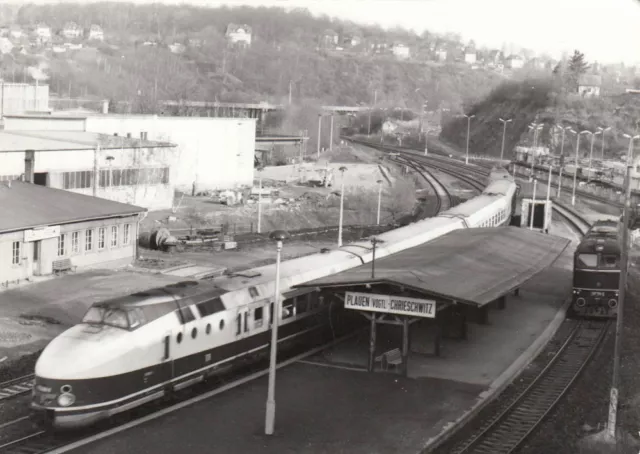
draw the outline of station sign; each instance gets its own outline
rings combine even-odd
[[[24,242],[31,242],[60,236],[60,226],[50,226],[45,228],[37,229],[24,230]]]
[[[437,301],[396,296],[364,293],[350,292],[345,292],[345,308],[365,311],[422,317],[429,318],[435,318]]]

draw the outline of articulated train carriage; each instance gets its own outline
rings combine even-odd
[[[54,428],[75,428],[84,426],[162,397],[241,364],[251,363],[268,353],[275,286],[275,265],[268,265],[213,279],[207,283],[185,282],[96,303],[90,307],[82,322],[61,334],[46,347],[36,364],[32,406],[37,411],[45,414]],[[364,240],[328,251],[282,262],[280,269],[280,291],[284,301],[279,320],[279,349],[299,344],[317,343],[329,333],[336,335],[341,326],[348,330],[356,323],[336,305],[327,304],[314,289],[295,290],[296,285],[356,267],[372,260],[372,243]],[[443,213],[379,235],[375,257],[380,258],[424,243],[457,229],[509,225],[513,211],[516,186],[511,176],[504,169],[495,169],[490,176],[490,182],[482,194]]]
[[[621,249],[618,221],[596,221],[576,249],[574,256],[573,287],[572,302],[570,309],[570,315],[575,317],[602,318],[612,318],[616,316],[618,308]]]

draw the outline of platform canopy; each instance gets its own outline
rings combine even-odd
[[[486,305],[520,286],[553,263],[567,247],[571,240],[516,227],[500,227],[496,228],[477,228],[456,230],[427,243],[375,261],[375,278],[371,277],[371,263],[336,274],[301,284],[295,287],[311,287],[328,288],[351,287],[369,284],[389,284],[407,288],[429,296],[480,306]]]

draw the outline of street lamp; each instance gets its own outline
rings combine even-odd
[[[319,161],[320,157],[321,137],[321,124],[322,116],[324,116],[320,113],[319,115],[318,113],[318,128],[317,147],[317,158]]]
[[[344,172],[348,169],[344,166],[341,166],[339,169],[342,174],[341,190],[340,201],[339,224],[338,229],[338,247],[342,247],[342,229],[343,220],[344,192]]]
[[[534,169],[536,153],[537,143],[538,131],[540,131],[544,126],[545,125],[541,124],[532,123],[529,127],[529,129],[533,131],[534,133],[533,149],[531,167],[531,178],[535,177],[534,176]]]
[[[591,132],[587,130],[583,130],[578,133],[571,131],[573,133],[577,135],[577,141],[575,159],[575,165],[573,182],[572,199],[572,206],[575,206],[575,197],[577,180],[577,176],[579,163],[578,158],[579,160],[579,154],[580,136],[587,133],[591,134]]]
[[[258,173],[259,177],[259,183],[258,204],[258,214],[257,233],[260,234],[261,232],[261,208],[262,180],[262,173],[263,167],[260,167],[256,169]]]
[[[498,119],[503,123],[503,134],[501,152],[501,161],[503,160],[504,154],[505,139],[506,131],[507,124],[513,120],[509,119],[505,120],[501,118]]]
[[[281,312],[280,303],[281,298],[279,285],[280,277],[280,262],[283,243],[289,236],[287,232],[282,230],[275,230],[270,235],[270,239],[275,240],[277,245],[276,268],[275,290],[272,315],[271,316],[271,334],[270,357],[268,388],[268,395],[266,407],[265,434],[270,435],[274,434],[275,416],[275,411],[276,407],[275,400],[275,378],[277,355],[277,343],[279,316]]]
[[[330,139],[329,150],[332,151],[333,149],[333,143],[334,123],[334,117],[333,113],[331,113],[330,118],[331,119],[330,124]]]
[[[633,140],[640,138],[640,135],[631,136],[627,134],[623,134],[624,137],[629,139],[629,147],[627,157],[627,165],[625,181],[625,200],[623,216],[621,257],[619,281],[619,285],[618,310],[616,324],[616,332],[614,350],[614,360],[612,386],[610,392],[610,396],[609,415],[607,427],[607,437],[611,440],[615,440],[616,425],[618,401],[618,392],[620,369],[620,360],[623,329],[623,309],[626,291],[628,263],[629,240],[628,235],[630,211],[631,175],[633,164]]]
[[[560,165],[562,166],[564,163],[564,157],[563,153],[565,136],[565,132],[568,131],[572,131],[571,126],[564,127],[560,126],[555,126],[558,128],[562,131],[561,147],[560,154]]]
[[[590,133],[591,135],[590,158],[589,156],[589,167],[587,179],[587,182],[590,182],[591,172],[592,163],[593,151],[595,136],[600,133],[598,132],[594,132],[596,133]]]
[[[605,132],[611,129],[611,127],[604,128],[598,127],[597,130],[602,133],[602,141],[601,156],[601,160],[604,161],[604,138]]]
[[[529,229],[532,230],[533,228],[533,223],[535,211],[536,193],[537,180],[534,176],[533,181],[533,189],[532,200],[530,210]]]
[[[379,187],[378,194],[377,216],[377,225],[380,225],[381,202],[382,185],[383,181],[384,180],[377,180],[377,183]]]
[[[546,199],[548,205],[550,198],[551,185],[552,175],[552,164],[549,164],[549,172],[547,190],[547,192]]]
[[[469,145],[470,127],[470,123],[471,119],[475,117],[475,115],[462,115],[467,118],[468,122],[467,133],[466,150],[466,154],[465,163],[467,166],[469,163]]]
[[[372,110],[370,106],[369,110],[368,123],[368,135],[371,135],[371,118]],[[377,90],[378,89],[374,90],[374,109],[377,103]]]

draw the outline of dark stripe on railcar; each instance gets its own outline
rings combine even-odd
[[[606,272],[598,272],[597,270],[583,271],[576,269],[573,275],[573,288],[587,288],[601,290],[618,290],[619,282],[620,270],[613,270]]]
[[[211,349],[198,352],[188,356],[149,367],[118,375],[91,379],[73,380],[56,380],[36,377],[35,383],[36,395],[34,402],[39,405],[61,409],[66,414],[75,407],[90,405],[113,401],[146,390],[152,393],[159,389],[149,390],[153,386],[160,385],[171,380],[171,368],[173,364],[175,378],[186,375],[193,371],[239,355],[248,351],[270,343],[271,330],[264,332]],[[327,326],[328,320],[318,315],[322,318],[314,316],[306,317],[291,323],[279,326],[278,338],[280,343],[285,338],[315,327],[319,329]],[[76,397],[76,401],[72,407],[60,408],[55,400],[60,393],[60,388],[64,385],[72,385],[72,392]],[[39,387],[51,388],[50,392],[41,393]],[[182,342],[188,342],[190,337],[185,335]],[[211,355],[210,361],[205,361],[206,355]],[[129,400],[135,400],[144,396],[140,395]],[[110,406],[124,405],[125,401]]]

